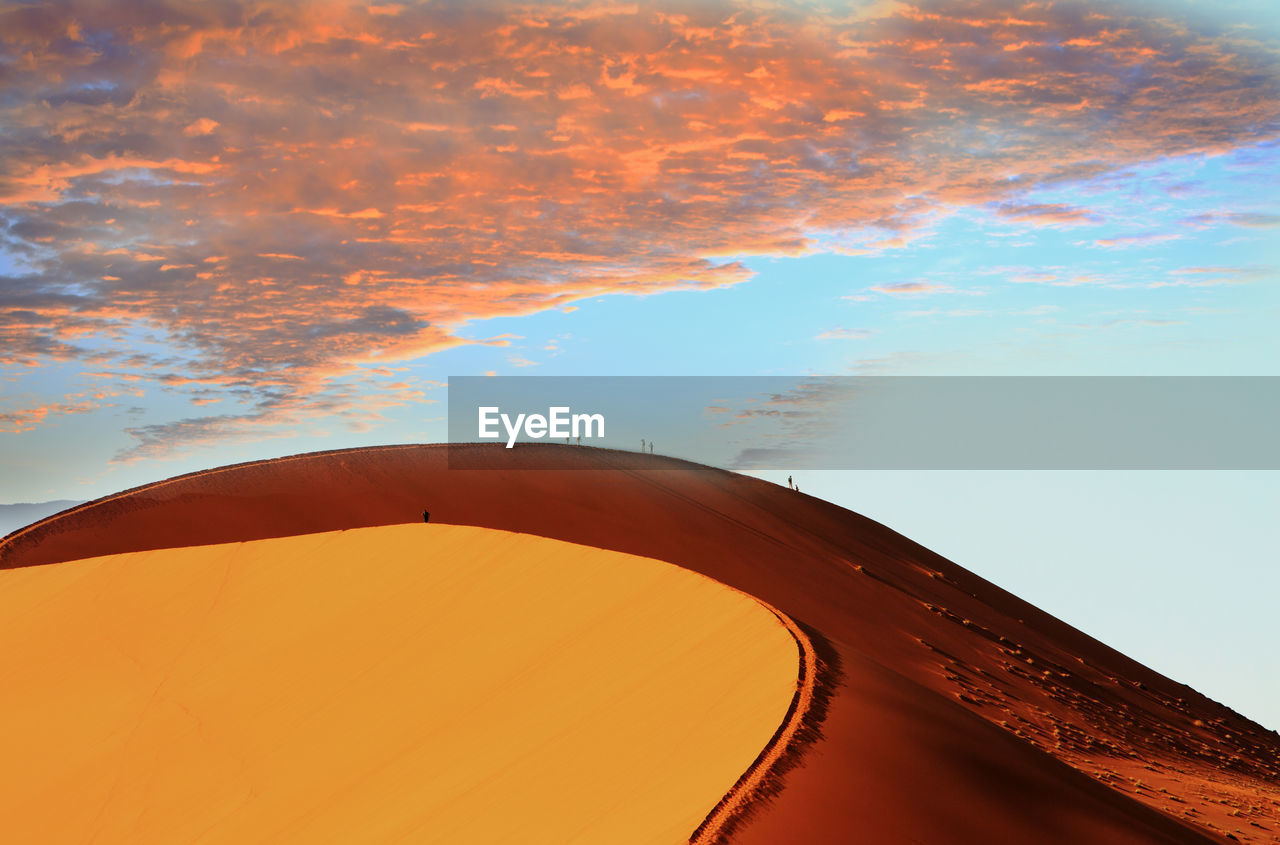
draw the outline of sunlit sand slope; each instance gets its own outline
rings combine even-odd
[[[0,572],[0,812],[6,841],[32,843],[471,842],[683,842],[769,743],[797,692],[798,643],[768,607],[700,575],[659,561],[527,535],[471,527],[416,524],[118,555]]]

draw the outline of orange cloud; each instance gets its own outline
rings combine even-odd
[[[0,9],[0,42],[7,56],[0,162],[0,249],[28,266],[0,284],[0,363],[31,367],[59,358],[235,394],[254,411],[133,431],[146,449],[187,436],[194,442],[317,414],[355,414],[373,398],[343,386],[361,367],[406,361],[468,342],[458,334],[469,321],[562,308],[588,297],[734,285],[751,275],[733,255],[800,253],[845,244],[904,248],[920,225],[963,205],[1015,222],[1061,226],[1095,223],[1096,213],[1028,199],[1035,187],[1085,180],[1161,156],[1217,152],[1275,136],[1277,57],[1257,42],[1112,10],[1082,17],[1063,4],[971,2],[885,3],[857,14],[706,3],[671,16],[644,5],[262,3],[249,16],[211,5],[53,4]],[[159,340],[169,353],[137,352],[129,341],[140,332]],[[1261,215],[1239,225],[1273,225]]]
[[[1006,204],[998,208],[998,214],[1004,218],[1032,223],[1037,225],[1058,226],[1070,226],[1102,222],[1099,214],[1063,204]]]
[[[0,411],[0,433],[19,433],[33,430],[44,424],[47,419],[68,415],[88,413],[101,407],[101,403],[93,400],[105,398],[106,394],[100,394],[90,399],[72,402],[59,402],[7,411]]]

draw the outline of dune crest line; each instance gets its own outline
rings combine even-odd
[[[790,617],[759,598],[750,597],[770,611],[788,631],[796,643],[799,652],[798,673],[796,690],[783,722],[757,758],[712,810],[689,838],[690,845],[713,845],[727,841],[732,829],[749,815],[756,802],[767,800],[768,796],[781,787],[781,778],[787,768],[784,764],[788,755],[794,754],[805,739],[806,727],[816,731],[816,724],[809,725],[810,717],[818,712],[818,683],[820,663],[815,647],[809,636]]]
[[[24,537],[45,528],[53,522],[142,494],[196,479],[258,467],[300,462],[317,457],[334,457],[346,454],[373,453],[414,449],[418,444],[390,444],[381,446],[365,447],[350,447],[247,461],[194,471],[139,485],[84,502],[45,517],[0,537],[0,569],[14,568],[4,559]]]

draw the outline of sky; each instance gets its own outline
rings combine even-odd
[[[125,1],[0,3],[0,503],[90,498],[185,471],[317,449],[445,439],[445,386],[450,375],[1279,375],[1280,17],[1269,2],[1039,2],[983,0],[852,3],[317,3]],[[1102,502],[1106,526],[1075,571],[1082,595],[1053,611],[1075,624],[1139,642],[1129,651],[1181,680],[1207,679],[1235,707],[1280,728],[1280,688],[1229,680],[1278,670],[1259,643],[1280,640],[1259,618],[1237,658],[1196,655],[1161,618],[1208,613],[1244,625],[1228,597],[1207,608],[1195,583],[1100,617],[1094,612],[1117,572],[1136,572],[1138,540],[1173,509],[1204,544],[1216,537],[1222,583],[1274,585],[1275,531],[1240,518],[1280,492],[1274,474],[1144,477],[1039,475],[1040,482],[845,473],[825,476],[822,495],[891,523],[1007,587],[1057,600],[1062,546],[1038,561],[990,513],[1026,513],[1037,492],[1057,519]],[[1198,565],[1190,539],[1160,553],[1180,573]]]

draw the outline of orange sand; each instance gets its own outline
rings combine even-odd
[[[703,576],[660,561],[533,536],[472,527],[414,524],[118,555],[0,572],[0,813],[8,842],[56,842],[498,842],[683,842],[753,761],[782,723],[797,687],[797,642],[767,607]]]

